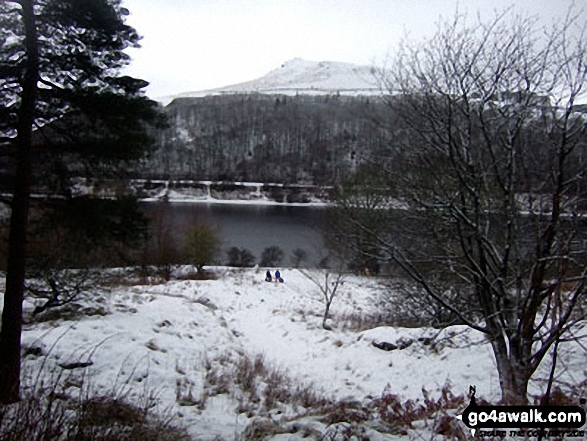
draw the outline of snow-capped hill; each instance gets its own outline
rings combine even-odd
[[[374,68],[367,66],[357,65],[349,63],[325,61],[318,62],[305,60],[300,58],[295,58],[284,63],[280,67],[257,79],[237,84],[209,90],[183,93],[177,95],[161,98],[160,101],[166,104],[175,98],[196,97],[225,94],[246,93],[280,94],[289,95],[301,94],[312,95],[327,95],[331,94],[352,95],[368,95],[379,94],[381,90],[376,78]]]
[[[315,62],[296,58],[285,63],[280,67],[270,72],[259,79],[233,86],[237,90],[249,90],[262,93],[273,93],[282,91],[297,92],[349,93],[380,90],[378,86],[371,68],[367,66],[361,66],[348,63],[336,62]]]

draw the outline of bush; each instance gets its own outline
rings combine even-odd
[[[113,200],[88,197],[80,197],[68,200],[51,202],[46,210],[45,206],[35,211],[35,220],[31,228],[29,260],[31,269],[48,267],[53,268],[67,268],[84,266],[96,266],[96,263],[107,265],[126,265],[135,261],[135,255],[148,238],[149,220],[141,210],[138,201],[131,197],[123,197]],[[80,253],[81,248],[84,252]]]
[[[139,403],[132,402],[112,392],[104,395],[92,395],[87,393],[88,388],[81,383],[78,396],[68,396],[67,391],[67,379],[60,374],[53,376],[49,374],[41,374],[45,377],[25,393],[21,401],[10,405],[0,405],[0,439],[7,441],[26,441],[33,440],[56,441],[109,441],[120,440],[165,441],[188,441],[190,438],[185,430],[172,424],[170,415],[163,415],[153,410],[156,404],[151,396],[139,398]]]
[[[279,434],[299,434],[295,438],[344,440],[353,439],[370,439],[368,432],[406,437],[410,430],[424,426],[434,434],[441,434],[450,439],[466,439],[464,433],[452,415],[468,406],[465,396],[452,394],[449,382],[444,385],[438,398],[434,398],[423,388],[423,399],[404,400],[393,392],[390,386],[383,390],[380,396],[368,396],[361,400],[348,399],[336,400],[327,397],[313,384],[308,385],[298,384],[288,371],[272,366],[261,354],[253,358],[245,353],[236,354],[227,352],[211,360],[205,359],[205,375],[204,390],[198,403],[204,408],[206,398],[225,393],[238,402],[237,413],[244,413],[250,420],[240,439],[268,439]]]
[[[308,255],[307,257],[307,253],[304,249],[298,248],[296,248],[293,252],[292,261],[292,265],[295,269],[296,268],[300,267],[302,263],[307,261]]]
[[[264,249],[262,253],[261,259],[260,266],[265,267],[269,267],[280,266],[284,256],[284,253],[282,249],[276,246],[271,246]]]
[[[215,230],[209,226],[203,225],[193,225],[186,234],[185,245],[184,251],[189,262],[194,265],[199,273],[202,272],[203,266],[214,263],[220,252],[220,240]]]
[[[149,232],[151,238],[145,243],[140,261],[142,273],[144,279],[149,279],[154,275],[160,275],[164,281],[170,281],[173,270],[179,266],[182,262],[182,255],[181,250],[173,233],[173,227],[171,222],[167,217],[167,213],[165,207],[152,215]]]
[[[213,360],[206,359],[204,365],[205,371],[203,398],[221,394],[228,394],[238,400],[241,404],[237,411],[241,413],[247,413],[249,417],[277,410],[282,410],[288,405],[296,409],[301,406],[307,409],[312,408],[317,411],[333,402],[324,396],[321,391],[312,384],[308,385],[297,385],[286,370],[273,367],[260,355],[252,357],[243,352],[237,355],[226,353]]]
[[[243,248],[232,247],[227,251],[228,257],[228,266],[237,267],[250,267],[254,266],[255,258],[251,252],[247,249]]]

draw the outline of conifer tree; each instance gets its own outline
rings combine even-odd
[[[60,190],[67,192],[67,164],[76,166],[78,172],[86,170],[82,165],[111,163],[138,158],[149,143],[148,128],[163,123],[155,103],[147,98],[141,90],[148,84],[144,81],[122,75],[121,70],[130,60],[124,49],[138,46],[139,37],[135,29],[125,24],[126,9],[122,7],[119,0],[0,0],[0,146],[9,156],[9,174],[13,183],[5,292],[0,339],[0,402],[17,402],[20,392],[20,361],[23,299],[26,264],[26,244],[31,188],[37,176],[34,172],[40,161],[60,164],[52,173],[60,185]]]

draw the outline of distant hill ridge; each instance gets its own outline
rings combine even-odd
[[[294,95],[300,94],[305,95],[376,95],[382,92],[375,75],[375,68],[371,67],[342,62],[322,61],[318,62],[305,60],[300,58],[295,58],[284,63],[278,68],[257,79],[241,83],[204,91],[186,92],[171,96],[164,97],[159,100],[166,105],[176,98],[202,97],[212,95],[252,93],[271,94]]]

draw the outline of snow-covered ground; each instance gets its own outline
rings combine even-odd
[[[24,368],[32,377],[42,365],[47,371],[56,366],[66,367],[69,375],[84,375],[95,391],[112,391],[139,396],[147,391],[157,397],[163,408],[168,408],[196,439],[234,439],[251,421],[252,413],[243,412],[243,396],[232,390],[211,392],[210,371],[217,369],[216,382],[229,366],[246,356],[260,360],[297,386],[311,387],[316,393],[338,400],[362,400],[379,396],[386,390],[405,399],[423,400],[422,387],[436,398],[447,383],[455,395],[466,395],[470,385],[476,385],[478,396],[494,402],[500,397],[498,379],[492,352],[481,334],[461,326],[454,326],[441,331],[430,328],[397,328],[385,326],[362,330],[343,325],[343,316],[373,312],[378,298],[384,293],[376,278],[348,276],[332,306],[331,332],[321,328],[323,305],[318,286],[298,270],[282,269],[283,283],[264,282],[265,269],[238,269],[219,267],[214,269],[218,280],[179,280],[150,285],[114,285],[91,303],[92,307],[75,320],[57,320],[27,324],[23,330]],[[586,376],[584,352],[581,348],[564,344],[562,348],[560,383],[580,383]],[[404,349],[384,351],[371,344],[385,342],[400,345],[410,339],[414,342]],[[419,436],[416,430],[403,435],[388,435],[373,439],[401,439]],[[269,415],[270,419],[293,418],[291,410]],[[533,381],[531,393],[541,392],[544,383]],[[537,377],[545,377],[549,367],[546,362]],[[434,344],[424,344],[421,337],[434,337]],[[25,307],[29,314],[34,305],[27,299]],[[78,362],[90,366],[71,369]],[[290,435],[271,439],[299,439]],[[314,273],[319,280],[324,280],[323,273]]]

